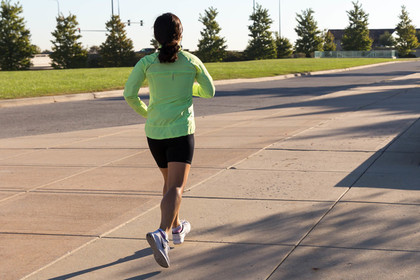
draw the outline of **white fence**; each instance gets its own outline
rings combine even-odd
[[[35,57],[31,59],[32,66],[31,69],[52,69],[51,65],[52,61],[48,54],[39,54],[37,55],[35,55]]]
[[[324,51],[326,52],[315,51],[315,58],[396,58],[396,51],[394,50],[378,50],[374,51]]]

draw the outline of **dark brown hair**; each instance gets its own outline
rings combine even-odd
[[[180,19],[175,15],[171,13],[165,13],[160,16],[155,20],[154,27],[154,35],[156,40],[160,43],[161,47],[159,50],[159,58],[160,62],[167,63],[172,63],[176,61],[178,57],[177,54],[180,48],[179,43],[181,39],[182,35],[183,28]]]

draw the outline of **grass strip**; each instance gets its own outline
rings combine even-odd
[[[69,69],[65,70],[11,71],[0,71],[0,99],[7,99],[67,94],[104,91],[118,89],[122,89],[132,69],[131,67],[124,67],[122,68]],[[207,69],[215,80],[227,79],[267,77],[288,74],[319,71],[324,70],[339,69],[378,63],[392,61],[396,61],[391,59],[373,59],[369,58],[353,59],[315,59],[305,58],[303,59],[282,59],[236,62],[212,63],[206,63]],[[143,86],[148,86],[146,82]]]

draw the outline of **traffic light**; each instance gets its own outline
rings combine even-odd
[[[140,20],[140,26],[143,26],[143,20]]]
[[[128,26],[130,26],[131,22],[129,19],[127,23],[128,23]]]

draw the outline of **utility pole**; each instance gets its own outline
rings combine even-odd
[[[255,14],[255,0],[253,0],[253,10]]]
[[[111,4],[112,12],[111,16],[115,15],[114,14],[114,11],[113,0],[111,0]]]
[[[55,0],[57,3],[58,12],[58,16],[60,16],[60,11],[59,0]]]
[[[279,0],[279,38],[281,38],[281,0]]]

